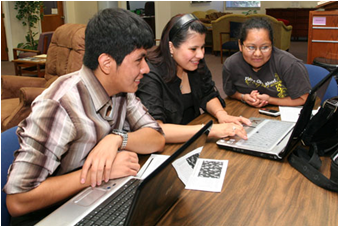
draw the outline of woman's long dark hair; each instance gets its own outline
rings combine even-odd
[[[159,46],[155,47],[150,50],[147,55],[149,62],[156,66],[161,68],[164,80],[167,82],[173,81],[176,77],[176,71],[177,65],[175,61],[171,56],[169,45],[169,33],[173,26],[184,14],[179,14],[173,17],[172,17],[165,27],[162,33],[161,40]],[[171,41],[173,43],[174,47],[178,48],[182,43],[186,41],[191,31],[196,32],[200,34],[207,34],[207,28],[198,20],[193,20],[193,21],[185,25],[179,30],[175,34]],[[199,68],[203,67],[204,61],[200,61]]]

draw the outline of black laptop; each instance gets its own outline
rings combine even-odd
[[[56,226],[67,225],[87,226],[94,225],[101,225],[105,226],[114,225],[124,225],[151,226],[156,225],[163,215],[169,210],[179,197],[185,186],[179,178],[172,164],[177,159],[200,147],[203,147],[213,123],[214,122],[210,121],[190,139],[185,143],[173,154],[150,174],[144,179],[133,177],[111,180],[107,183],[99,187],[93,189],[90,187],[85,189],[49,215],[37,224],[45,226],[50,225]]]

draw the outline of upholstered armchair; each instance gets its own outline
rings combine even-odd
[[[30,114],[32,101],[46,88],[60,76],[79,70],[81,68],[85,47],[85,31],[86,25],[82,24],[65,24],[56,29],[54,33],[48,50],[44,78],[29,77],[21,76],[1,76],[1,130],[3,131],[17,125]]]
[[[274,46],[280,49],[288,51],[290,47],[291,43],[292,25],[290,25],[286,26],[283,21],[279,21],[275,18],[271,16],[267,15],[257,14],[247,15],[248,18],[257,17],[263,17],[267,19],[271,24],[273,30]]]

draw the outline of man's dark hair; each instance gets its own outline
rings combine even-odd
[[[147,23],[139,16],[126,10],[115,8],[108,8],[98,12],[95,16],[91,18],[87,25],[85,33],[85,52],[83,60],[84,65],[93,70],[95,70],[98,66],[98,58],[101,54],[105,53],[111,56],[116,62],[119,67],[125,57],[126,56],[136,49],[143,48],[148,49],[152,47],[154,43],[153,31]]]

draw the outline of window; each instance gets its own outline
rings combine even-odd
[[[227,11],[229,9],[260,9],[260,1],[226,1],[226,7]]]

